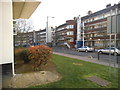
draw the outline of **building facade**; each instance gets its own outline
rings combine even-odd
[[[33,44],[34,44],[36,39],[35,38],[35,34],[34,36],[35,32],[34,31],[32,32],[23,33],[19,33],[15,35],[14,36],[14,45],[17,46],[29,46]]]
[[[43,35],[41,31],[37,31],[33,30],[32,32],[20,33],[14,35],[14,46],[25,46],[25,47],[33,45],[39,45],[44,42],[43,38],[42,34]]]
[[[119,14],[120,14],[120,10],[119,6],[120,4],[116,4],[112,6],[111,7],[111,4],[107,5],[105,9],[98,11],[94,13],[91,12],[93,11],[88,11],[88,15],[86,16],[80,17],[79,15],[79,18],[74,18],[74,20],[68,20],[63,24],[55,28],[49,27],[49,33],[46,33],[46,29],[41,30],[32,32],[28,32],[26,35],[24,32],[23,38],[24,38],[23,42],[26,43],[30,43],[30,44],[34,43],[46,45],[48,44],[48,46],[66,46],[70,48],[74,48],[76,44],[77,41],[82,41],[79,44],[88,46],[96,48],[104,48],[108,47],[110,43],[109,41],[109,37],[110,37],[109,33],[107,33],[108,25],[108,17],[113,16]],[[115,46],[115,41],[118,48],[119,46],[120,48],[120,34],[117,34],[116,37],[116,42],[115,39],[115,34],[112,34],[112,38],[111,43],[112,46]],[[15,44],[19,43],[21,39],[19,35],[18,34],[15,40]],[[84,43],[83,41],[84,39]],[[83,43],[85,44],[82,44]]]
[[[66,21],[66,23],[61,25],[56,28],[55,33],[55,38],[56,40],[55,41],[57,46],[67,45],[69,48],[74,48],[74,46],[76,42],[76,35],[77,31],[76,26],[76,21],[74,20],[70,20]]]
[[[109,46],[109,34],[107,32],[108,24],[108,20],[107,20],[109,16],[113,15],[120,14],[120,9],[118,8],[118,4],[116,4],[113,6],[111,6],[110,4],[106,6],[106,8],[97,12],[93,13],[89,11],[89,12],[87,16],[81,17],[81,22],[83,26],[81,26],[81,37],[84,37],[85,41],[85,43],[84,41],[85,45],[94,47],[95,48],[104,48]],[[111,46],[112,45],[113,47],[115,43],[114,39],[115,35],[113,33],[112,38]],[[118,33],[117,35],[117,46],[119,46],[120,40],[120,36]],[[84,34],[82,33],[84,30]]]
[[[44,45],[46,42],[46,29],[41,30],[37,31],[36,32],[36,42]]]
[[[10,70],[13,76],[14,74],[15,76],[14,67],[14,52],[13,49],[14,51],[13,41],[14,43],[13,38],[13,20],[15,19],[22,18],[26,19],[24,18],[28,19],[36,9],[41,2],[38,0],[30,0],[34,2],[31,3],[27,2],[28,1],[18,0],[1,0],[0,3],[0,14],[1,12],[0,19],[1,19],[0,22],[0,49],[1,50],[0,55],[0,66],[2,66],[2,73],[3,71],[7,72],[10,69],[12,70]],[[10,64],[10,68],[9,68],[6,67],[6,65],[9,66]]]
[[[38,45],[42,44],[43,45],[47,45],[48,43],[48,47],[50,45],[51,47],[54,43],[53,42],[55,39],[55,29],[52,27],[50,27],[49,31],[50,29],[51,33],[49,33],[49,36],[47,40],[46,37],[46,29],[42,29],[41,31],[41,29],[38,31],[33,30],[32,32],[31,32],[22,33],[14,34],[14,45],[17,46],[27,46],[34,45]],[[47,42],[48,41],[50,42]]]

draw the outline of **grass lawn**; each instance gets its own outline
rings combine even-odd
[[[109,71],[109,67],[102,65],[97,64],[84,61],[70,58],[62,56],[56,55],[54,53],[52,60],[57,67],[57,71],[61,74],[62,78],[62,79],[56,82],[43,85],[39,86],[35,86],[31,88],[118,88],[118,68],[117,71],[117,77],[115,80],[114,75],[114,68],[111,68],[111,73]],[[103,79],[109,81],[107,82],[111,82],[108,86],[104,87],[102,87],[86,79],[86,78],[90,76],[97,76]],[[109,74],[111,74],[111,75],[109,78]],[[79,64],[76,64],[77,63]]]

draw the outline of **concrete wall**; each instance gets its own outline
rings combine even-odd
[[[52,36],[51,35],[52,31],[51,26],[48,26],[48,35],[47,39],[48,37],[47,42],[50,43],[52,42]]]
[[[2,0],[2,3],[0,3],[0,15],[2,14],[2,16],[0,16],[0,60],[0,64],[12,63],[13,61],[13,52],[14,54],[13,49],[13,21],[12,17],[13,19],[12,14],[12,0]]]
[[[1,21],[2,17],[2,3],[0,1],[0,63],[2,63],[2,45],[3,47],[2,42],[2,19]]]

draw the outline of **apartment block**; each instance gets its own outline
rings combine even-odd
[[[17,46],[24,46],[28,45],[29,46],[35,43],[35,30],[34,32],[20,33],[19,33],[16,35],[14,35],[14,45]]]
[[[55,41],[57,46],[61,46],[66,45],[70,48],[73,48],[76,42],[76,35],[77,31],[76,26],[76,21],[74,20],[67,20],[66,23],[63,24],[57,27],[55,31],[55,38],[56,40]]]
[[[84,37],[85,41],[85,45],[90,46],[97,48],[103,48],[108,47],[110,43],[109,42],[109,37],[110,37],[108,33],[107,32],[108,24],[108,20],[107,22],[108,17],[112,15],[112,16],[118,14],[120,14],[120,9],[118,8],[119,4],[116,4],[112,6],[111,5],[110,3],[109,5],[107,5],[105,9],[98,11],[94,13],[93,13],[90,11],[89,11],[87,16],[81,17],[81,22],[83,26],[81,26],[81,37]],[[111,38],[112,37],[111,45],[114,46],[115,44],[115,39],[114,41],[115,34],[112,34]],[[119,44],[120,42],[120,34],[117,34],[117,38],[116,43],[117,41],[117,46],[120,46]],[[82,33],[84,30],[84,34]],[[82,38],[81,39],[82,41]]]
[[[36,31],[36,42],[38,43],[45,44],[46,42],[46,29],[44,29],[42,30]]]

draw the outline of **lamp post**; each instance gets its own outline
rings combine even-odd
[[[83,24],[83,48],[85,45],[84,41],[85,43],[84,37],[84,33],[85,35],[84,30],[84,21]]]
[[[49,41],[50,43],[49,38],[52,38],[48,36],[52,35],[51,34],[51,31],[49,29],[49,18],[55,18],[53,17],[47,16],[46,29],[46,45]]]

